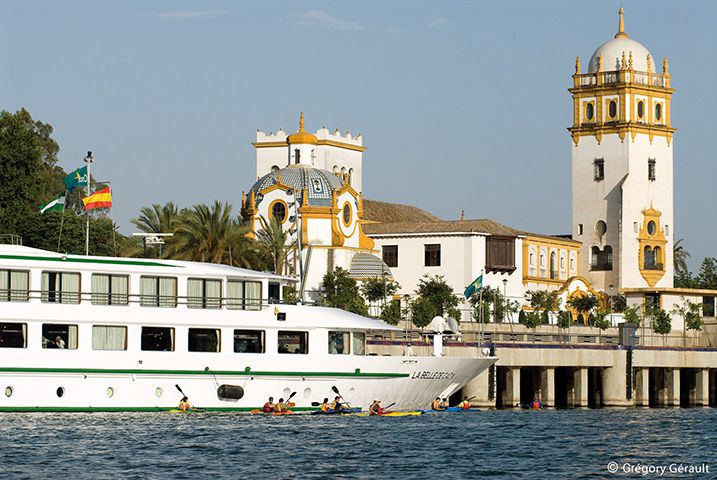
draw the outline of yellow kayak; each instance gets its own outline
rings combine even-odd
[[[398,411],[393,412],[387,412],[380,415],[372,415],[369,413],[364,413],[356,414],[356,416],[368,416],[394,417],[413,416],[423,415],[423,411],[408,411],[404,412]]]

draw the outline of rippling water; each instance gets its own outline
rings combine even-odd
[[[55,414],[0,414],[0,451],[2,478],[189,478],[202,476],[222,478],[421,478],[440,479],[491,478],[608,478],[607,462],[654,465],[712,463],[711,473],[701,478],[717,478],[717,409],[602,409],[598,410],[485,411],[456,414],[429,414],[416,417],[296,416],[276,417],[212,413],[186,415],[169,413]]]

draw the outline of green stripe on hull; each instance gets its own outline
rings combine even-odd
[[[14,255],[0,255],[0,259],[20,260],[43,261],[70,263],[102,264],[115,265],[147,266],[158,267],[164,267],[181,268],[179,266],[150,261],[130,260],[118,260],[102,259],[62,257],[36,256]]]
[[[249,369],[241,371],[189,370],[168,370],[146,369],[98,369],[76,368],[38,368],[16,367],[0,367],[0,373],[42,373],[61,374],[65,373],[84,374],[123,374],[146,375],[210,375],[233,376],[262,376],[291,377],[330,377],[377,378],[403,378],[408,377],[409,373],[365,373],[358,370],[351,372],[293,372],[271,371],[253,371]]]
[[[59,406],[55,407],[39,407],[21,406],[15,407],[1,406],[0,412],[169,412],[176,409],[176,406],[168,407],[63,407]],[[215,407],[201,408],[197,411],[189,412],[192,413],[215,412],[249,412],[253,410],[261,409],[261,407]],[[316,407],[292,407],[291,412],[304,411],[317,411]],[[173,412],[179,414],[184,414],[184,412]]]

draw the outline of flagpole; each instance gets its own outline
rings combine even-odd
[[[64,220],[65,205],[63,203],[63,209],[61,213],[61,222],[59,232],[57,248],[57,251],[59,254],[60,250],[62,233]],[[66,201],[68,192],[66,190],[65,197],[65,203]]]
[[[92,161],[93,161],[92,152],[88,150],[87,156],[84,160],[87,164],[86,180],[87,194],[88,198],[91,194],[91,182],[90,169]],[[89,240],[90,218],[90,210],[86,210],[86,230],[85,253],[87,257],[89,254]]]

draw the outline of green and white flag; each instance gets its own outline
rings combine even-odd
[[[62,193],[52,200],[44,205],[40,206],[40,210],[42,214],[47,214],[54,211],[61,212],[64,210],[65,202],[65,193]]]

